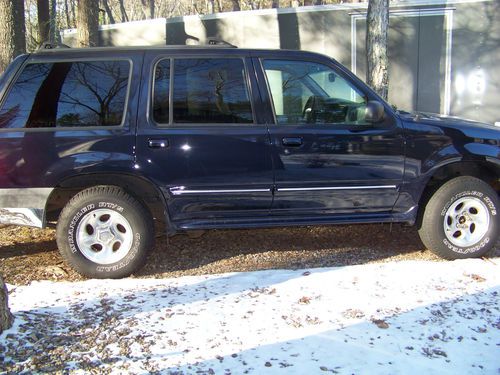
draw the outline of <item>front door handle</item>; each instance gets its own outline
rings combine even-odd
[[[167,139],[149,139],[148,143],[148,147],[151,148],[165,148],[169,146],[169,143]]]
[[[303,143],[303,141],[301,137],[286,137],[282,139],[282,144],[285,146],[294,147],[298,147],[302,145]]]

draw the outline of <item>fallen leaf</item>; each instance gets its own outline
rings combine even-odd
[[[385,329],[389,328],[389,324],[385,321],[380,319],[373,319],[372,321],[378,328]]]

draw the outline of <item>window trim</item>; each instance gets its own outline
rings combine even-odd
[[[264,60],[285,61],[295,61],[305,63],[310,63],[319,64],[328,67],[336,74],[354,87],[357,92],[363,94],[367,102],[370,100],[370,95],[360,87],[347,75],[345,75],[343,71],[332,64],[327,62],[313,59],[304,60],[304,59],[293,57],[285,57],[263,56],[258,58],[259,62],[259,66],[265,79],[267,95],[269,98],[272,112],[273,122],[270,126],[281,127],[291,127],[295,126],[304,127],[319,127],[323,128],[328,127],[334,127],[337,129],[350,129],[354,127],[359,128],[365,128],[372,127],[372,124],[368,124],[356,125],[344,123],[330,123],[318,124],[314,123],[308,124],[280,124],[277,119],[276,112],[274,105],[274,100],[272,95],[270,86],[264,65]]]
[[[134,66],[133,58],[120,57],[106,58],[108,57],[88,58],[62,58],[58,59],[54,58],[46,59],[38,59],[35,54],[32,59],[28,58],[18,70],[11,81],[0,102],[0,111],[2,110],[5,103],[19,77],[27,65],[33,64],[75,62],[80,62],[107,61],[111,62],[116,61],[127,61],[129,64],[129,71],[127,83],[127,89],[125,97],[125,104],[123,110],[122,120],[119,125],[107,126],[76,126],[29,128],[24,127],[20,128],[0,128],[0,133],[15,132],[35,132],[80,131],[125,129],[129,104],[130,95]]]
[[[228,55],[224,54],[220,55],[214,54],[194,54],[192,55],[168,55],[158,56],[153,60],[149,74],[149,82],[150,86],[148,98],[148,108],[147,112],[148,122],[152,124],[157,128],[163,129],[167,128],[171,129],[191,127],[201,127],[205,128],[210,127],[219,127],[223,126],[240,127],[257,126],[255,108],[253,100],[253,95],[249,67],[247,63],[249,56],[239,55]],[[252,122],[244,123],[205,123],[185,122],[187,123],[174,122],[173,117],[173,96],[175,69],[175,60],[186,60],[189,59],[236,59],[242,61],[245,75],[243,82],[246,84],[247,93],[252,115]],[[159,123],[155,120],[153,115],[154,101],[155,73],[158,63],[167,59],[170,60],[169,104],[169,123]]]

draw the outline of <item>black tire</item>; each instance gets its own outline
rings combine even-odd
[[[439,256],[446,259],[459,259],[481,257],[493,248],[498,240],[499,228],[498,209],[499,205],[497,193],[485,182],[477,178],[466,176],[462,176],[450,180],[441,186],[430,199],[424,209],[421,226],[418,231],[422,241],[427,248]]]
[[[152,217],[148,210],[134,198],[120,188],[112,186],[95,186],[82,191],[77,194],[66,204],[59,217],[56,234],[58,247],[63,258],[78,272],[86,277],[102,279],[107,278],[120,278],[128,276],[140,268],[145,262],[148,254],[154,243],[154,227]]]

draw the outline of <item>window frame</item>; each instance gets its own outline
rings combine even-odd
[[[262,73],[266,86],[265,90],[270,103],[270,108],[272,112],[273,123],[269,126],[281,127],[283,128],[296,126],[305,127],[319,127],[317,128],[334,127],[340,129],[364,128],[373,127],[373,124],[369,123],[365,124],[357,124],[355,125],[347,123],[325,123],[319,124],[315,123],[279,124],[277,117],[270,85],[264,64],[264,60],[285,61],[290,61],[301,62],[305,64],[311,63],[325,66],[332,70],[332,71],[347,82],[350,83],[357,92],[363,95],[367,102],[374,99],[369,94],[369,93],[364,90],[348,75],[343,72],[343,71],[333,64],[327,61],[312,59],[302,59],[295,56],[262,56],[258,58],[259,63],[259,67]]]
[[[218,54],[197,54],[181,55],[160,55],[155,58],[150,65],[151,67],[149,75],[150,88],[148,98],[148,108],[147,113],[149,122],[157,128],[174,128],[197,127],[219,127],[223,126],[238,127],[245,127],[258,125],[256,118],[254,99],[250,76],[250,72],[247,60],[250,56],[240,55]],[[178,122],[174,122],[173,117],[173,95],[175,71],[175,60],[188,60],[192,59],[233,59],[242,61],[244,70],[244,82],[246,86],[248,98],[250,104],[252,116],[252,122],[244,123],[228,123]],[[170,60],[169,105],[169,123],[160,123],[155,120],[153,112],[154,108],[155,70],[158,64],[165,60]]]
[[[134,66],[133,58],[119,57],[99,57],[93,58],[89,57],[83,58],[52,58],[40,58],[39,60],[35,54],[32,59],[29,58],[25,60],[9,83],[7,89],[5,90],[0,102],[0,110],[2,110],[6,100],[13,88],[19,77],[27,65],[36,64],[66,63],[69,62],[73,63],[80,62],[96,62],[105,61],[109,62],[118,61],[125,61],[129,63],[129,71],[127,83],[127,88],[125,98],[125,104],[123,110],[122,120],[119,125],[105,126],[75,126],[28,128],[24,127],[20,128],[0,128],[0,133],[11,132],[46,132],[69,131],[76,131],[109,130],[126,128],[125,124],[126,124],[131,88]]]

